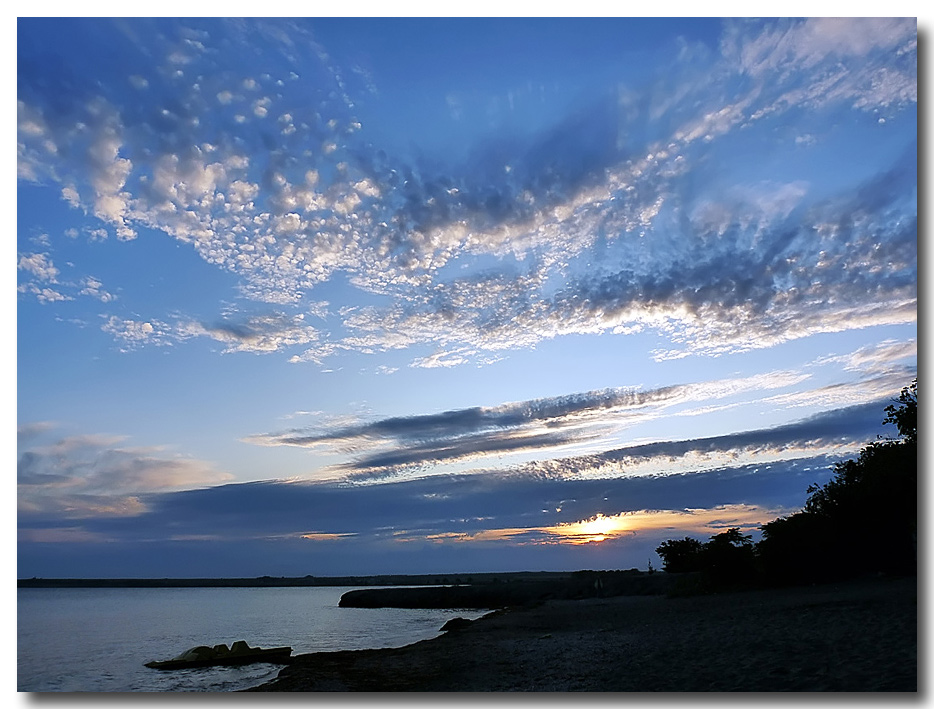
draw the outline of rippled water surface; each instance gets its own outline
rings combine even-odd
[[[452,616],[475,618],[482,613],[445,610],[376,609],[338,608],[339,597],[351,588],[327,587],[284,588],[18,589],[18,691],[99,692],[229,691],[254,686],[275,677],[281,666],[264,663],[230,668],[206,668],[168,672],[143,667],[145,661],[170,658],[191,647],[246,640],[253,647],[293,646],[293,654],[320,651],[396,647],[439,635],[439,628]]]

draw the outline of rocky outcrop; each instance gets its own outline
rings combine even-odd
[[[534,579],[519,579],[506,582],[436,587],[357,589],[342,594],[340,607],[373,608],[384,607],[407,608],[455,608],[481,610],[532,605],[550,600],[568,600],[588,598],[602,598],[623,595],[660,595],[668,592],[674,582],[670,575],[626,572],[578,572],[567,578],[542,580]]]

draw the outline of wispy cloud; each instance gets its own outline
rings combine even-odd
[[[253,435],[244,440],[251,443],[268,446],[294,446],[356,455],[354,460],[338,468],[372,479],[434,464],[473,460],[487,456],[524,452],[554,455],[554,449],[587,441],[608,441],[623,428],[658,416],[674,407],[712,400],[724,401],[757,395],[764,391],[786,388],[803,382],[810,375],[778,371],[744,378],[716,380],[643,391],[636,389],[607,389],[566,396],[507,403],[493,407],[476,407],[439,413],[325,427],[294,429],[285,432]]]
[[[18,503],[21,514],[55,514],[66,520],[88,516],[139,516],[146,508],[141,496],[151,492],[220,483],[231,479],[230,475],[214,469],[209,463],[181,456],[172,456],[158,448],[143,448],[121,445],[123,437],[88,435],[60,438],[51,444],[29,447],[28,442],[39,433],[47,433],[54,428],[51,424],[39,423],[20,426],[20,443],[27,448],[20,451],[17,468]]]
[[[741,72],[757,82],[757,89],[765,93],[764,105],[752,118],[798,106],[821,106],[829,103],[844,102],[862,110],[904,106],[917,101],[917,22],[911,18],[881,18],[871,21],[854,18],[812,18],[802,21],[783,21],[764,26],[760,23],[730,23],[722,45],[723,55],[735,64]]]
[[[871,374],[856,381],[832,384],[809,390],[775,395],[763,399],[764,404],[778,408],[793,408],[819,406],[829,408],[844,406],[860,402],[884,401],[895,398],[900,390],[918,373],[915,366],[888,367],[880,373],[876,370],[878,359],[861,357],[865,352],[858,352],[845,358],[852,363],[849,368],[854,369],[858,366],[861,371],[867,371]],[[879,356],[884,358],[886,354],[880,351]],[[894,354],[897,350],[888,352]],[[884,405],[880,405],[880,412]]]
[[[887,340],[877,344],[862,347],[855,351],[844,355],[833,355],[820,359],[820,363],[841,364],[844,370],[859,372],[872,375],[907,372],[906,367],[917,361],[917,341],[913,339],[908,341]],[[907,381],[911,377],[905,376],[903,380]]]
[[[48,421],[40,421],[28,423],[18,425],[17,430],[17,439],[20,444],[37,437],[56,428],[56,423]]]
[[[882,431],[878,415],[884,403],[877,401],[870,404],[837,409],[812,416],[796,422],[771,428],[750,430],[725,435],[694,439],[661,441],[619,448],[596,454],[549,460],[524,464],[521,469],[528,472],[566,478],[577,477],[600,479],[633,476],[653,476],[679,474],[685,470],[700,471],[754,463],[763,464],[828,455],[844,456],[852,454]]]

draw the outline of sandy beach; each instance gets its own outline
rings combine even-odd
[[[319,653],[298,656],[273,681],[250,691],[386,692],[391,691],[457,692],[465,691],[726,692],[917,691],[917,582],[914,578],[873,580],[814,587],[760,590],[691,597],[631,596],[548,602],[533,607],[498,611],[439,637],[397,649]]]

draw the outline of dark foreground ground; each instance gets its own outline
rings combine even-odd
[[[499,611],[437,638],[396,649],[301,654],[271,682],[249,691],[427,691],[434,692],[479,691],[715,692],[726,691],[917,691],[917,581],[913,579],[878,580],[802,588],[763,590],[681,598],[634,596],[549,601],[535,607]]]

